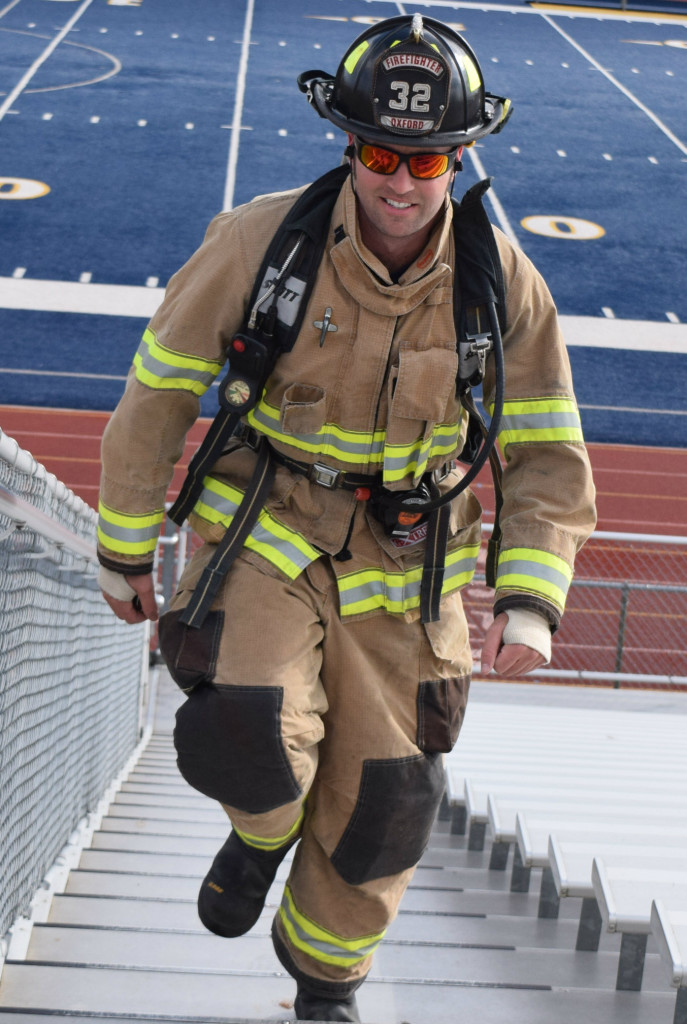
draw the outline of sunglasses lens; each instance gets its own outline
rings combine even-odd
[[[449,158],[448,154],[440,154],[430,153],[411,156],[409,160],[410,169],[413,176],[422,179],[430,179],[443,175],[448,168]]]
[[[399,163],[399,158],[397,154],[385,149],[375,146],[365,144],[360,147],[359,154],[360,159],[364,166],[373,172],[388,175],[394,173]]]

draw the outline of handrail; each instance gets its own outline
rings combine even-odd
[[[53,519],[24,499],[14,494],[0,483],[0,513],[8,518],[14,525],[14,529],[29,528],[57,547],[66,550],[90,563],[97,564],[96,545],[80,536]],[[46,489],[54,494],[63,505],[94,524],[98,518],[94,510],[36,461],[31,454],[23,449],[0,428],[0,459],[24,473],[45,481]]]

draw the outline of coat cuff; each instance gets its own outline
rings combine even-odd
[[[532,595],[513,593],[498,599],[494,606],[494,617],[510,608],[521,608],[537,612],[548,622],[552,635],[556,632],[560,625],[562,614],[554,607],[542,599]]]
[[[112,560],[98,550],[97,555],[100,565],[109,570],[124,575],[131,575],[133,576],[146,575],[153,571],[154,561],[143,563],[124,563]]]

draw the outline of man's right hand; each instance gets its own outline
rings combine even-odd
[[[154,622],[159,618],[152,573],[141,575],[120,575],[101,567],[98,581],[105,600],[118,618],[130,624],[140,623],[148,619]],[[122,592],[125,588],[121,585],[124,583],[132,593],[131,597],[123,597]],[[110,589],[116,591],[117,596],[109,592]]]

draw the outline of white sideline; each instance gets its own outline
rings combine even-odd
[[[140,285],[127,285],[0,276],[0,308],[135,317],[150,320],[164,297],[164,288]],[[562,316],[558,318],[568,347],[587,347],[687,354],[687,324],[664,321],[644,321],[585,316]]]

